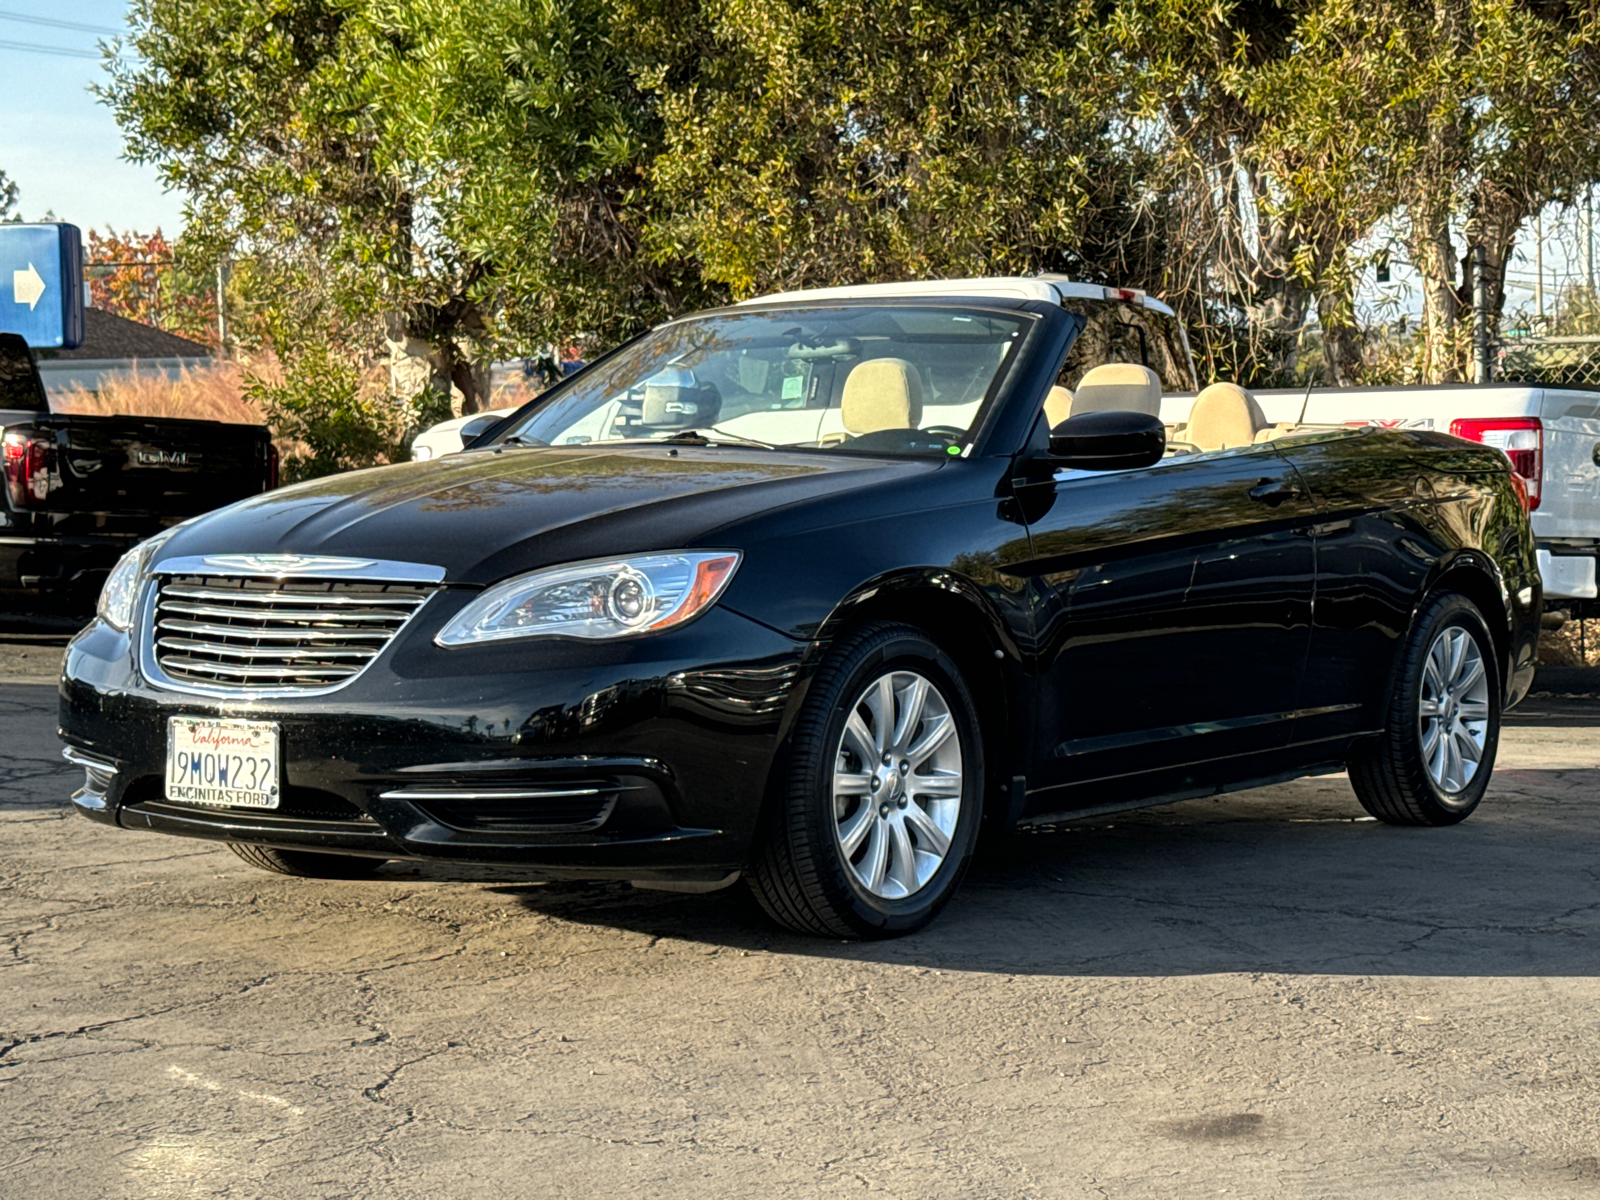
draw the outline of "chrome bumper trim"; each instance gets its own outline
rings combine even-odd
[[[109,807],[108,794],[118,772],[116,764],[109,760],[101,759],[69,746],[62,749],[62,756],[68,762],[85,770],[85,785],[71,795],[72,803],[87,815],[101,816],[107,813]]]
[[[497,791],[430,789],[401,789],[391,790],[380,794],[382,799],[409,800],[449,800],[466,801],[489,800],[530,800],[564,798],[598,795],[602,789],[596,788],[559,790],[509,790]]]

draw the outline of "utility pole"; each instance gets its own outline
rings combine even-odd
[[[227,347],[227,337],[225,287],[225,269],[223,260],[219,260],[216,266],[216,298],[219,347],[225,356]]]
[[[1537,316],[1542,324],[1545,317],[1543,256],[1542,211],[1535,214],[1535,263],[1536,269],[1535,292]]]
[[[1585,198],[1587,223],[1586,228],[1586,242],[1587,264],[1586,277],[1589,291],[1592,300],[1596,289],[1595,270],[1595,241],[1593,195],[1592,185],[1587,189]]]
[[[1487,287],[1486,274],[1487,270],[1486,251],[1482,244],[1472,248],[1474,313],[1475,383],[1482,384],[1490,382],[1490,353]]]

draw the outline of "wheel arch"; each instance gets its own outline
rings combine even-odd
[[[920,629],[954,660],[973,697],[978,714],[986,780],[984,809],[987,820],[1009,821],[1011,805],[1011,780],[1025,772],[1024,748],[1028,726],[1022,653],[994,601],[980,584],[946,567],[898,571],[864,583],[850,592],[820,625],[803,674],[809,677],[842,635],[864,624],[884,621]],[[804,700],[804,689],[800,689],[788,725]]]
[[[1510,621],[1509,597],[1497,566],[1488,557],[1472,551],[1462,551],[1441,563],[1438,571],[1423,590],[1411,612],[1411,629],[1427,602],[1440,593],[1453,592],[1471,601],[1483,617],[1493,643],[1502,692],[1509,684],[1511,664],[1512,632]]]

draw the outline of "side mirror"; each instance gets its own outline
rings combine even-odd
[[[1071,416],[1050,431],[1047,460],[1052,467],[1085,470],[1125,470],[1150,466],[1162,459],[1166,446],[1166,430],[1159,417],[1144,413],[1128,411],[1098,411]]]
[[[503,414],[485,414],[477,417],[463,425],[459,432],[463,447],[470,446],[474,440],[505,419]]]

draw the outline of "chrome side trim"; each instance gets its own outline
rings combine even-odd
[[[71,764],[82,767],[88,770],[94,770],[114,776],[117,772],[117,766],[113,761],[93,756],[68,745],[62,749],[62,757]]]
[[[62,756],[68,762],[85,770],[84,786],[72,794],[71,802],[87,815],[102,816],[108,811],[108,792],[118,773],[116,764],[108,760],[103,760],[69,746],[62,749]]]
[[[406,789],[402,788],[380,793],[382,799],[415,800],[516,800],[549,799],[596,795],[602,793],[600,788],[590,788],[559,790],[519,790],[491,791]]]
[[[381,560],[354,559],[330,556],[285,554],[190,556],[164,559],[149,569],[150,574],[213,575],[235,577],[356,579],[398,583],[441,584],[446,576],[445,568],[429,564]]]

